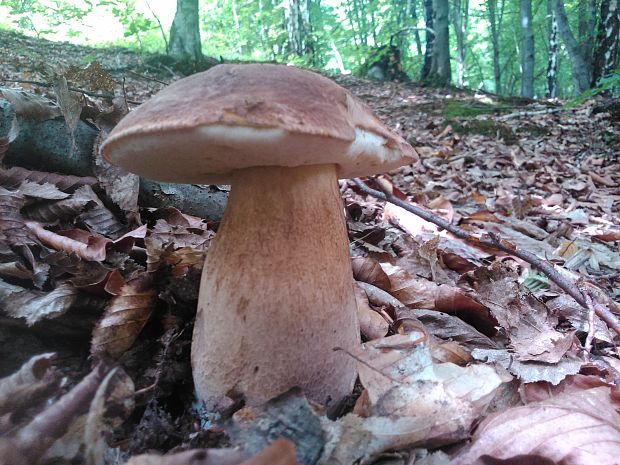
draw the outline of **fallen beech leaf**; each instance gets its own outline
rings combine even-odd
[[[99,386],[91,403],[85,422],[83,433],[78,439],[85,449],[84,454],[86,464],[93,465],[104,465],[106,445],[104,435],[112,432],[112,428],[120,426],[129,416],[134,408],[134,384],[130,377],[121,369],[115,368],[108,373]]]
[[[14,318],[24,318],[27,324],[31,325],[44,319],[48,319],[57,317],[65,313],[74,306],[78,299],[78,290],[72,286],[66,285],[61,285],[52,291],[47,292],[29,290],[0,280],[0,305],[5,313]]]
[[[89,234],[85,231],[71,230],[56,233],[45,229],[39,222],[27,221],[25,224],[28,229],[33,232],[40,241],[56,250],[61,250],[70,253],[74,253],[84,260],[95,261],[103,261],[106,257],[106,245],[112,242],[108,239]],[[75,239],[70,236],[76,237],[80,239]]]
[[[530,361],[521,361],[515,358],[513,353],[507,350],[475,349],[471,352],[472,357],[477,360],[491,362],[495,362],[519,378],[522,382],[527,383],[542,381],[547,381],[553,384],[559,384],[566,376],[578,373],[584,362],[576,358],[567,355],[563,357],[556,363],[539,362],[534,360]]]
[[[10,102],[16,114],[26,119],[37,121],[42,121],[57,118],[61,113],[60,108],[50,100],[39,95],[30,92],[26,92],[21,90],[4,87],[0,89],[0,95]]]
[[[483,420],[473,437],[473,444],[469,449],[452,458],[452,465],[483,465],[489,463],[483,456],[488,456],[498,459],[506,459],[525,454],[533,454],[565,465],[611,465],[620,463],[620,416],[616,411],[620,406],[609,387],[598,387],[559,395],[545,401],[512,408]]]
[[[551,314],[546,306],[528,292],[524,292],[518,283],[517,275],[499,262],[495,262],[490,267],[480,268],[474,273],[478,286],[478,299],[490,309],[493,315],[510,338],[510,346],[514,352],[514,358],[523,361],[532,361],[553,364],[561,360],[570,348],[574,342],[574,331],[559,332],[554,328],[559,324],[556,316]]]
[[[30,464],[38,463],[39,458],[43,457],[53,443],[64,435],[76,419],[88,410],[90,402],[107,370],[101,363],[89,374],[66,394],[35,417],[27,424],[11,435],[6,435],[0,438],[0,456],[5,464]]]
[[[58,189],[54,184],[48,183],[37,183],[25,180],[19,185],[19,190],[22,195],[36,199],[47,200],[60,200],[65,199],[71,195]]]
[[[390,282],[389,278],[382,268],[378,260],[370,257],[356,257],[351,260],[352,265],[353,275],[356,280],[366,282],[386,291],[390,291]]]
[[[42,396],[57,388],[57,384],[60,378],[53,368],[52,365],[55,359],[55,354],[49,353],[34,356],[28,361],[22,365],[18,371],[7,377],[0,379],[0,416],[10,412],[14,415],[19,415],[19,409],[25,406],[32,408]],[[5,433],[0,428],[0,434]]]
[[[8,189],[17,190],[23,181],[31,181],[39,184],[44,183],[49,183],[53,184],[62,191],[72,192],[77,188],[84,185],[96,186],[97,182],[96,178],[92,177],[83,177],[38,171],[28,170],[21,167],[11,167],[9,168],[0,168],[0,185]]]
[[[294,443],[282,438],[277,438],[272,444],[268,446],[255,456],[241,463],[240,465],[297,465]]]
[[[121,356],[127,349],[131,347],[152,313],[156,300],[156,289],[153,285],[151,275],[145,273],[125,283],[119,272],[111,274],[106,284],[106,290],[115,295],[108,304],[102,318],[94,329],[91,347],[91,354],[96,355],[104,353],[115,359]]]
[[[371,308],[365,291],[356,285],[354,289],[357,305],[360,330],[365,337],[370,340],[379,338],[384,336],[388,333],[389,325],[387,321],[376,311]]]
[[[224,448],[222,449],[196,449],[168,455],[164,455],[146,454],[133,456],[125,465],[239,465],[242,461],[246,459],[247,455],[238,449],[234,448]]]

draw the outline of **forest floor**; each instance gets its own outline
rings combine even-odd
[[[348,463],[417,464],[476,463],[483,454],[505,459],[519,455],[555,460],[581,451],[595,458],[570,463],[616,463],[620,450],[618,329],[620,290],[620,122],[604,109],[605,100],[593,98],[572,106],[452,88],[436,89],[416,84],[368,81],[352,75],[332,78],[360,98],[418,151],[421,161],[366,182],[420,206],[470,234],[469,242],[420,219],[406,210],[367,195],[350,180],[340,181],[347,211],[354,275],[359,284],[358,304],[366,350],[354,355],[360,360],[360,381],[348,407],[329,421],[296,393],[256,409],[244,409],[226,422],[208,422],[194,403],[189,352],[200,270],[217,223],[202,221],[171,208],[142,210],[125,175],[105,170],[78,178],[3,167],[0,176],[0,235],[0,375],[20,374],[0,381],[0,458],[25,463],[121,463],[133,456],[154,451],[171,454],[189,449],[243,445],[243,454],[228,448],[212,459],[231,464],[292,463],[291,449],[301,463]],[[60,102],[65,115],[80,115],[84,122],[104,133],[120,104],[111,102],[116,94],[134,107],[180,76],[159,56],[142,56],[123,49],[99,49],[45,41],[0,31],[0,97],[10,98],[12,88]],[[512,256],[506,249],[526,250],[560,272],[564,288],[523,259]],[[69,88],[82,90],[79,111],[67,109],[70,98],[60,96],[58,75],[68,78]],[[201,456],[164,456],[151,464],[214,463]],[[277,442],[267,463],[254,456],[278,436],[289,438],[296,448]],[[481,237],[503,243],[504,251],[480,245]],[[292,409],[304,418],[304,428],[289,424]],[[567,286],[585,298],[585,308],[568,295]],[[94,360],[112,360],[123,369],[109,372],[110,361],[91,367]],[[101,68],[79,71],[93,61]]]

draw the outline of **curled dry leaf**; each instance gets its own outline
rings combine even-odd
[[[352,269],[354,278],[358,281],[366,282],[386,291],[390,291],[390,282],[389,278],[382,268],[380,264],[377,260],[370,257],[356,257],[352,259]]]
[[[598,387],[562,394],[543,401],[509,409],[499,414],[493,415],[483,421],[475,433],[472,446],[466,451],[453,458],[452,465],[481,465],[489,463],[485,457],[506,460],[519,455],[528,454],[536,455],[566,465],[611,465],[620,463],[620,420],[618,396],[613,394],[613,389],[608,387]]]
[[[356,285],[354,290],[357,304],[359,324],[362,334],[369,340],[380,338],[386,335],[389,329],[389,324],[384,317],[370,307],[369,301],[365,291]]]
[[[117,368],[110,371],[102,381],[91,403],[85,422],[83,437],[78,438],[85,447],[85,462],[91,465],[105,465],[105,446],[104,433],[110,433],[113,427],[118,426],[132,413],[134,406],[134,384],[130,377],[123,371]]]
[[[28,220],[25,224],[28,229],[33,232],[38,239],[43,243],[57,250],[61,250],[70,253],[74,253],[82,259],[92,261],[103,261],[106,257],[106,246],[112,242],[108,239],[93,235],[81,230],[71,230],[59,232],[53,232],[45,229],[40,223]]]
[[[431,281],[423,278],[415,278],[402,268],[388,264],[381,264],[388,275],[392,285],[390,293],[409,308],[416,309],[432,309],[457,315],[480,331],[486,334],[493,334],[497,323],[491,315],[486,307],[469,296],[465,291],[451,285],[438,285]]]
[[[50,100],[36,94],[15,89],[9,88],[0,88],[0,96],[10,102],[12,108],[16,114],[28,120],[41,121],[53,119],[61,115],[61,111],[59,107]]]
[[[151,275],[144,273],[126,283],[119,272],[115,272],[108,279],[105,289],[114,296],[107,305],[104,315],[93,331],[93,336],[91,346],[92,355],[106,354],[115,359],[121,356],[127,349],[131,347],[151,315],[156,301],[156,290],[153,284]]]
[[[5,464],[30,464],[38,463],[39,459],[45,454],[53,443],[64,435],[76,419],[88,410],[89,404],[106,372],[104,365],[99,365],[70,391],[53,404],[36,416],[26,425],[11,435],[6,435],[0,438],[0,456]]]
[[[15,414],[24,406],[31,407],[36,404],[38,399],[56,389],[57,385],[58,377],[53,369],[52,364],[55,358],[55,354],[50,353],[33,356],[30,360],[23,364],[19,370],[10,376],[0,379],[0,416],[8,412]],[[5,433],[0,428],[0,434]]]

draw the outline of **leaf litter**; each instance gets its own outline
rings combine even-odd
[[[540,113],[548,104],[542,101],[519,107],[503,101],[502,112],[471,117],[457,110],[502,99],[490,94],[425,88],[412,83],[377,83],[342,75],[334,80],[358,95],[416,148],[423,161],[367,182],[385,188],[477,236],[492,234],[511,246],[530,251],[557,268],[592,299],[587,309],[526,262],[503,251],[470,243],[394,205],[365,194],[350,181],[339,181],[347,212],[353,269],[364,344],[353,356],[359,363],[360,381],[347,409],[329,414],[293,391],[258,408],[238,410],[227,423],[204,417],[194,404],[189,351],[201,266],[217,227],[173,208],[139,209],[137,178],[99,163],[92,176],[70,176],[14,166],[0,167],[0,339],[14,331],[33,335],[18,363],[14,356],[0,364],[1,456],[10,463],[103,463],[204,464],[320,463],[469,464],[521,460],[565,464],[617,463],[620,451],[618,334],[593,310],[598,305],[618,314],[620,291],[620,187],[618,122],[599,109],[595,99],[562,111]],[[179,76],[162,66],[142,67],[129,51],[84,48],[10,36],[36,53],[18,60],[12,52],[0,67],[0,79],[40,81],[46,85],[5,83],[0,93],[20,114],[41,121],[64,115],[108,131],[126,111],[126,102],[141,102]],[[42,50],[58,66],[54,80],[40,71],[36,61]],[[91,71],[81,71],[78,63],[87,53],[94,57]],[[73,92],[74,87],[110,93],[102,98]],[[122,103],[115,93],[124,78]],[[42,353],[42,346],[63,356]]]

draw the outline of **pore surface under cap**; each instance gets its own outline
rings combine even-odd
[[[382,124],[364,104],[344,89],[320,75],[291,67],[272,65],[219,65],[205,72],[177,81],[125,117],[112,132],[102,147],[104,157],[109,161],[148,178],[174,182],[225,183],[231,171],[254,166],[294,166],[331,163],[338,165],[340,177],[350,177],[378,173],[415,161],[418,157],[412,147]]]

